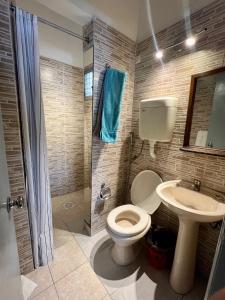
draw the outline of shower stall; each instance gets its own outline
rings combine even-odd
[[[41,57],[41,78],[46,128],[50,185],[52,200],[53,222],[54,227],[59,228],[67,227],[71,232],[82,232],[85,224],[87,229],[90,224],[90,197],[88,197],[90,188],[90,167],[91,139],[92,95],[92,64],[90,62],[93,55],[93,48],[90,48],[84,55],[84,68],[75,67],[46,57]]]

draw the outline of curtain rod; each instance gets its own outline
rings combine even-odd
[[[89,38],[84,36],[82,36],[60,26],[45,19],[38,16],[37,15],[38,21],[40,21],[42,23],[47,25],[51,27],[61,31],[67,34],[77,38],[86,42],[89,43]],[[16,5],[12,4],[10,5],[12,10],[14,10],[16,7]]]

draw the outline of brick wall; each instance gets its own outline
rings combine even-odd
[[[126,202],[126,185],[127,181],[129,156],[127,154],[129,150],[129,145],[128,140],[131,129],[132,107],[134,78],[135,56],[135,43],[114,29],[99,20],[95,20],[92,24],[93,28],[94,58],[94,87],[93,110],[93,126],[95,123],[100,92],[102,85],[102,80],[106,63],[110,64],[114,68],[127,72],[128,76],[122,105],[121,118],[119,133],[119,138],[117,144],[107,144],[102,142],[97,138],[93,136],[92,149],[92,200],[91,223],[91,232],[93,234],[105,227],[106,218],[109,212],[115,207]],[[112,195],[111,199],[105,202],[104,206],[100,205],[99,198],[100,189],[102,182],[111,187]]]

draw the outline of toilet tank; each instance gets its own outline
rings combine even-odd
[[[155,98],[143,100],[140,102],[139,117],[139,135],[141,139],[145,140],[154,141],[167,142],[171,140],[175,123],[176,118],[177,106],[177,98],[173,97],[162,97],[158,98]]]

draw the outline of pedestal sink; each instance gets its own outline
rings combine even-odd
[[[162,201],[165,206],[178,215],[179,221],[179,228],[174,259],[170,279],[171,286],[177,293],[184,294],[188,292],[192,289],[194,280],[196,252],[198,237],[199,223],[204,222],[213,222],[222,220],[225,214],[225,204],[221,203],[206,195],[178,186],[181,180],[172,180],[174,181],[169,181],[159,184],[156,190]]]

